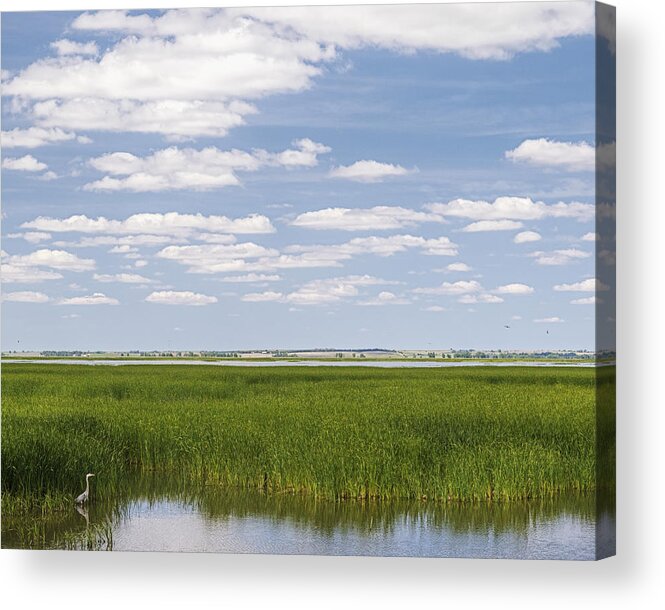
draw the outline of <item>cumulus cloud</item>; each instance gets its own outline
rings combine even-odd
[[[173,147],[157,151],[145,157],[139,157],[127,152],[110,153],[90,160],[90,165],[99,171],[108,174],[101,179],[85,185],[83,189],[94,191],[113,191],[126,190],[138,192],[191,189],[204,191],[241,184],[236,172],[253,172],[264,166],[299,167],[314,167],[318,162],[318,155],[330,151],[328,147],[307,139],[293,141],[294,148],[277,153],[272,153],[258,149],[250,153],[236,149],[224,151],[212,146],[201,150]]]
[[[244,217],[233,219],[220,215],[184,214],[176,212],[166,213],[141,213],[132,215],[123,220],[114,220],[103,217],[91,218],[84,215],[76,215],[63,219],[40,217],[22,224],[21,228],[54,233],[72,232],[79,233],[128,236],[135,235],[135,243],[148,243],[149,239],[138,240],[140,235],[187,237],[200,232],[223,234],[252,234],[271,233],[276,231],[269,219],[265,216],[254,214]]]
[[[364,300],[358,302],[358,305],[365,306],[374,306],[397,305],[403,305],[410,304],[410,300],[399,296],[389,291],[382,291],[377,296]]]
[[[43,293],[30,291],[19,291],[15,292],[5,293],[1,296],[3,301],[26,303],[45,303],[50,301],[50,297]]]
[[[461,296],[457,301],[464,304],[493,304],[502,303],[504,299],[495,295],[487,293],[483,293],[481,294],[469,294]]]
[[[40,269],[40,268],[17,264],[7,263],[2,261],[0,276],[3,283],[39,283],[43,281],[59,279],[63,277],[60,273],[49,270]]]
[[[272,272],[285,269],[306,268],[340,267],[343,262],[358,256],[371,255],[386,257],[410,250],[416,250],[425,255],[438,256],[457,256],[457,246],[446,237],[430,239],[408,235],[394,235],[387,237],[379,237],[375,236],[356,238],[344,243],[328,245],[316,244],[286,246],[282,251],[247,242],[230,245],[209,245],[169,246],[158,252],[157,256],[188,266],[188,272],[209,274],[214,273],[237,272],[247,273],[258,272]]]
[[[250,273],[242,275],[230,276],[222,278],[221,281],[231,283],[249,283],[268,282],[272,282],[281,280],[281,276],[274,274],[265,274]]]
[[[403,228],[426,222],[446,222],[440,215],[418,211],[396,206],[377,206],[370,208],[327,208],[298,215],[291,223],[294,226],[311,229],[326,230],[330,229],[352,231],[383,230]]]
[[[452,272],[467,272],[473,270],[470,266],[462,262],[450,263],[452,264],[447,265],[446,270]]]
[[[7,81],[5,94],[36,101],[29,109],[38,125],[74,129],[156,132],[169,137],[224,136],[230,128],[244,123],[244,116],[257,111],[248,101],[279,93],[299,92],[310,87],[313,78],[321,73],[320,65],[336,57],[334,49],[268,24],[232,15],[225,11],[205,10],[169,11],[160,16],[118,14],[116,30],[124,36],[97,57],[81,56],[82,47],[60,42],[57,49],[80,52],[38,60]],[[74,29],[94,31],[92,24],[109,24],[112,20],[108,11],[80,16],[71,24]],[[137,21],[144,21],[147,27],[139,29],[134,26]]]
[[[26,129],[17,128],[7,131],[2,131],[2,148],[14,148],[18,147],[27,148],[36,148],[44,145],[76,140],[80,143],[88,143],[89,139],[81,137],[77,137],[75,133],[63,131],[62,129],[54,128],[31,127]]]
[[[155,281],[138,274],[121,273],[117,274],[94,274],[92,278],[99,282],[110,283],[112,282],[117,283],[140,284],[147,284],[152,283]]]
[[[360,160],[348,166],[339,166],[330,170],[329,176],[335,178],[345,179],[358,182],[371,183],[380,182],[389,177],[402,176],[412,172],[414,170],[408,170],[402,166],[379,162],[372,160]]]
[[[159,251],[156,256],[160,258],[170,260],[189,267],[188,271],[192,273],[202,273],[209,274],[213,273],[262,271],[267,270],[271,267],[271,262],[278,258],[279,252],[275,249],[269,248],[250,242],[224,245],[209,244],[181,246],[168,246]]]
[[[578,202],[549,204],[542,202],[535,202],[527,197],[499,197],[492,202],[477,200],[456,199],[446,203],[432,203],[425,206],[432,212],[440,215],[481,221],[490,220],[539,220],[545,218],[571,218],[581,221],[588,221],[594,218],[595,211],[593,205]]]
[[[169,140],[185,139],[198,136],[219,137],[226,136],[230,129],[245,124],[245,117],[257,113],[256,107],[252,104],[240,101],[222,102],[223,101],[179,100],[171,99],[139,102],[135,100],[117,100],[94,98],[76,98],[61,100],[51,100],[35,103],[32,109],[32,116],[42,127],[63,126],[78,131],[114,131],[165,134]]]
[[[605,291],[609,290],[609,287],[595,278],[589,278],[575,283],[555,285],[554,288],[555,291],[580,292],[588,292]]]
[[[593,232],[589,232],[585,234],[581,237],[582,242],[583,241],[588,241],[593,242],[598,241],[599,237],[597,233]]]
[[[46,164],[39,161],[31,155],[27,155],[17,158],[4,158],[2,162],[2,169],[31,172],[36,172],[46,170],[48,166]]]
[[[548,252],[538,251],[527,255],[535,258],[537,264],[542,265],[554,266],[570,264],[589,257],[592,255],[588,252],[582,251],[575,248],[570,248]]]
[[[432,305],[434,306],[429,306],[422,309],[423,311],[432,312],[442,312],[447,310],[444,307],[436,305]]]
[[[542,236],[538,232],[532,231],[524,231],[519,233],[514,237],[513,242],[517,244],[534,242],[542,239]]]
[[[51,48],[55,50],[57,54],[62,56],[73,55],[92,55],[94,56],[98,54],[98,48],[95,42],[91,42],[81,43],[67,39],[60,39],[50,44]]]
[[[562,323],[565,321],[559,317],[555,316],[553,317],[549,317],[545,318],[535,319],[534,322],[539,323]]]
[[[500,294],[526,295],[534,293],[533,287],[520,283],[513,283],[500,286],[493,291]]]
[[[52,238],[51,234],[42,232],[26,232],[22,233],[13,233],[6,235],[6,238],[19,238],[23,239],[28,242],[34,244],[49,240]]]
[[[465,232],[478,232],[497,231],[516,230],[523,227],[523,223],[518,221],[508,220],[482,220],[470,224],[461,229]]]
[[[284,296],[282,292],[269,291],[259,293],[251,293],[245,294],[242,298],[243,301],[248,302],[262,302],[279,301],[283,300]]]
[[[380,47],[402,52],[423,50],[441,53],[454,53],[470,59],[506,60],[518,53],[550,50],[558,46],[559,38],[592,34],[594,26],[594,16],[591,8],[580,3],[561,5],[550,2],[540,5],[520,4],[502,6],[484,5],[424,5],[415,10],[409,6],[392,5],[376,6],[295,7],[236,9],[237,14],[249,14],[257,18],[288,26],[312,39],[344,48]]]
[[[523,162],[536,166],[557,168],[574,171],[593,171],[595,167],[595,147],[586,142],[561,142],[544,138],[530,139],[524,141],[513,150],[506,151],[505,157],[517,162]]]
[[[85,306],[102,305],[118,305],[119,301],[102,293],[93,293],[92,295],[88,295],[63,299],[58,302],[59,305],[81,305]]]
[[[145,302],[172,305],[202,306],[215,303],[219,300],[215,297],[189,291],[174,291],[169,290],[165,291],[159,291],[153,292],[145,298]]]
[[[2,260],[13,266],[24,267],[47,267],[52,269],[79,272],[95,269],[95,261],[91,259],[82,259],[73,254],[62,250],[41,249],[26,255],[18,255],[8,256]]]
[[[439,286],[426,288],[417,288],[412,291],[417,294],[440,295],[460,295],[479,292],[483,290],[481,284],[475,280],[463,280],[452,283],[444,282]]]
[[[223,136],[229,128],[242,123],[245,115],[256,110],[249,102],[271,95],[298,92],[308,89],[331,61],[338,59],[343,50],[365,47],[389,49],[396,52],[425,52],[453,53],[475,60],[506,60],[519,53],[548,51],[556,47],[562,38],[594,34],[594,10],[584,3],[546,3],[535,5],[519,4],[508,6],[357,6],[170,10],[158,15],[132,14],[122,11],[104,11],[79,15],[71,25],[72,31],[115,33],[114,42],[99,53],[93,42],[79,43],[64,39],[53,43],[58,56],[39,59],[17,73],[6,77],[3,94],[23,100],[37,125],[77,129],[157,132],[167,137]]]
[[[367,275],[350,275],[348,276],[313,280],[304,284],[294,291],[289,293],[270,291],[259,293],[249,293],[243,296],[242,300],[249,302],[260,302],[275,301],[298,305],[316,305],[329,304],[356,297],[360,294],[359,287],[396,283]],[[391,301],[395,304],[401,304],[401,299],[386,291],[374,299],[366,300],[358,303],[364,305],[375,304],[386,304]],[[370,302],[370,301],[379,300],[384,302],[380,303]]]

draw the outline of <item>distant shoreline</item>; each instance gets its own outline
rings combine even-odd
[[[387,368],[423,368],[472,367],[568,367],[591,368],[614,365],[615,361],[559,359],[522,360],[518,359],[359,359],[235,359],[227,359],[147,358],[143,359],[127,358],[104,359],[100,358],[79,359],[61,357],[59,358],[23,358],[1,359],[2,364],[54,364],[80,366],[144,366],[148,365],[159,366],[173,366],[177,365],[194,366],[265,367],[364,367]]]

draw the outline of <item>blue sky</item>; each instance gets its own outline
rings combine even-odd
[[[2,23],[2,151],[3,349],[227,349],[325,347],[528,349],[594,349],[594,298],[606,287],[595,281],[594,130],[594,22],[591,2],[464,5],[75,13],[4,13]]]

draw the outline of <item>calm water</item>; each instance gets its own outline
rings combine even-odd
[[[366,502],[354,501],[338,503],[291,495],[267,495],[257,492],[233,492],[203,489],[195,496],[180,492],[165,492],[154,482],[145,481],[146,492],[114,504],[95,502],[86,510],[77,510],[73,505],[70,512],[47,518],[36,516],[14,520],[3,519],[2,548],[87,548],[123,551],[175,551],[198,552],[498,558],[592,560],[596,554],[596,523],[593,497],[564,497],[554,500],[497,505],[477,504],[438,504],[430,502]],[[601,511],[600,523],[611,527],[614,518],[612,510]]]

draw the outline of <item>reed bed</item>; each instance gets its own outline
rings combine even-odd
[[[374,369],[370,368],[237,368],[213,366],[74,366],[50,364],[9,364],[2,368],[2,508],[6,515],[31,510],[58,510],[81,491],[85,472],[94,472],[93,493],[100,499],[121,497],[129,480],[143,473],[177,475],[194,487],[201,485],[260,489],[269,493],[301,493],[326,499],[508,500],[549,497],[563,492],[595,490],[597,475],[596,396],[599,379],[597,369],[529,368]],[[613,443],[613,434],[605,430],[603,443]]]

